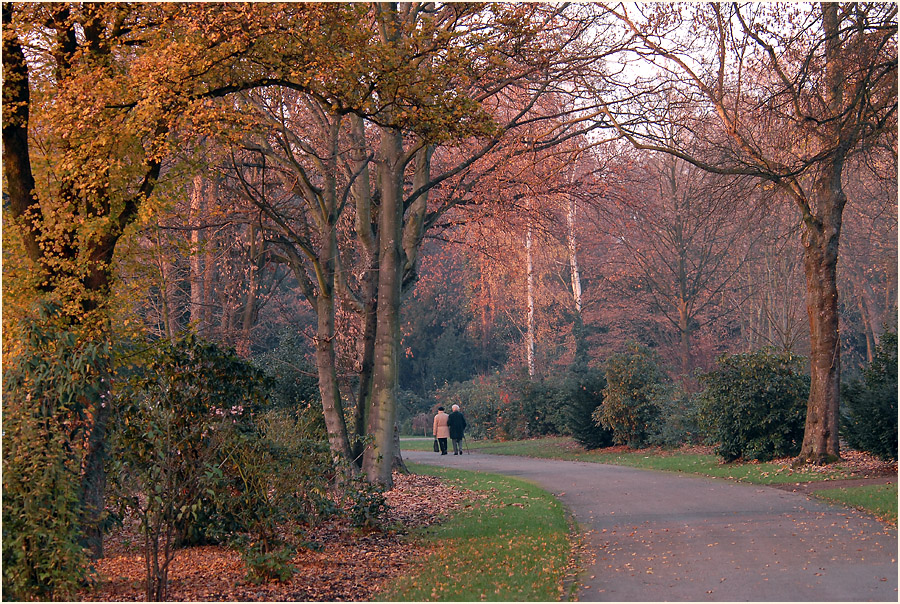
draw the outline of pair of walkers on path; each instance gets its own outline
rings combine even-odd
[[[462,444],[465,429],[467,424],[463,415],[460,411],[459,405],[453,404],[451,414],[444,413],[444,406],[438,407],[438,413],[435,415],[433,425],[433,433],[438,442],[441,455],[448,455],[448,446],[447,439],[449,438],[453,444],[454,455],[460,455],[463,453]]]

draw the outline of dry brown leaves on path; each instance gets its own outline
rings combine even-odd
[[[319,548],[299,549],[292,561],[298,570],[289,581],[254,585],[246,581],[246,570],[238,552],[221,546],[190,547],[180,550],[170,569],[168,599],[178,601],[368,601],[388,580],[405,572],[410,566],[424,559],[437,544],[416,544],[404,538],[409,529],[437,523],[449,512],[471,504],[480,494],[460,489],[449,482],[427,476],[394,474],[394,488],[384,493],[390,508],[385,524],[400,527],[394,530],[363,532],[350,526],[346,519],[326,521],[305,531],[306,542],[319,543]],[[84,601],[140,601],[144,599],[144,558],[133,544],[139,542],[138,533],[116,535],[108,541],[106,557],[98,561],[99,580],[94,589],[78,594]]]

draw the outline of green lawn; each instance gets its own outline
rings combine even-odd
[[[827,472],[817,472],[804,469],[796,470],[787,465],[771,463],[723,463],[718,456],[678,451],[669,451],[654,449],[623,452],[586,451],[569,437],[549,437],[522,441],[470,441],[468,445],[470,449],[493,454],[514,455],[621,465],[646,469],[686,473],[735,480],[757,484],[778,484],[844,478],[849,477],[849,473],[841,469],[839,464]],[[431,440],[411,440],[401,439],[401,448],[411,450],[431,450]]]
[[[898,485],[894,484],[855,487],[823,490],[814,491],[815,496],[872,513],[879,517],[896,525],[898,516]]]
[[[396,580],[375,598],[381,601],[556,601],[567,596],[562,589],[570,552],[569,527],[564,508],[553,496],[531,483],[503,476],[410,464],[410,469],[419,474],[435,475],[453,481],[464,489],[488,492],[488,499],[476,501],[472,507],[457,512],[450,518],[417,534],[413,538],[438,542],[439,548],[407,576]]]

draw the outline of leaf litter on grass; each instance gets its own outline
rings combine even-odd
[[[394,474],[394,488],[384,493],[389,507],[385,530],[364,532],[352,527],[346,518],[330,519],[304,529],[304,542],[316,547],[299,547],[292,561],[298,571],[287,581],[254,585],[246,581],[246,570],[238,552],[223,546],[201,546],[180,549],[170,568],[168,599],[175,601],[366,601],[390,580],[401,575],[431,552],[432,546],[404,538],[410,529],[435,524],[452,511],[469,506],[481,495],[460,488],[449,481],[430,476]],[[97,562],[98,580],[94,586],[81,592],[78,597],[84,601],[144,601],[144,560],[138,547],[140,536],[133,525],[127,525],[107,540],[106,556]]]

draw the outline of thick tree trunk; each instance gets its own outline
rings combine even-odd
[[[104,468],[106,450],[105,446],[108,419],[110,411],[108,394],[105,399],[95,401],[90,405],[94,421],[87,439],[87,447],[84,460],[79,502],[83,511],[84,545],[89,551],[92,559],[97,560],[103,557],[103,533],[100,522],[105,509],[105,498],[106,476]]]
[[[836,279],[836,262],[827,260],[824,250],[810,246],[806,250],[805,263],[807,275],[807,305],[810,324],[811,347],[810,364],[811,381],[804,438],[800,459],[811,463],[826,463],[839,458],[838,426],[840,387],[840,342],[838,328],[838,309]]]
[[[353,187],[356,206],[355,221],[355,229],[367,269],[363,278],[360,309],[363,332],[359,345],[360,356],[359,383],[354,419],[353,461],[361,469],[365,450],[364,438],[366,434],[372,394],[377,316],[378,246],[373,229],[372,214],[373,204],[365,126],[361,117],[353,115],[350,119],[350,131],[354,146],[351,152],[354,170],[358,175]]]
[[[807,307],[810,329],[810,389],[804,437],[799,461],[821,464],[839,459],[840,346],[837,271],[838,250],[843,208],[846,201],[841,185],[841,163],[835,160],[827,176],[822,178],[816,191],[820,200],[820,220],[807,220],[804,232],[804,263],[807,285]]]
[[[799,460],[819,464],[839,460],[840,343],[837,279],[838,248],[846,197],[843,190],[842,173],[844,157],[851,145],[841,127],[840,120],[835,119],[824,127],[824,132],[835,145],[831,157],[822,161],[819,175],[813,189],[817,204],[807,204],[807,208],[818,208],[818,214],[814,215],[807,209],[804,213],[804,265],[807,283],[807,306],[810,328],[810,389],[804,437]],[[845,77],[841,44],[839,7],[832,3],[822,3],[823,27],[826,37],[824,46],[825,56],[824,91],[829,113],[836,118],[844,109],[844,95]]]
[[[378,170],[381,199],[379,222],[379,266],[377,322],[374,357],[372,402],[369,419],[369,434],[373,439],[363,458],[363,469],[368,481],[388,487],[392,485],[391,470],[394,454],[394,430],[400,347],[400,310],[403,262],[401,253],[403,212],[401,155],[402,151],[402,138],[399,132],[385,128],[382,133]]]
[[[354,414],[354,433],[353,458],[356,465],[361,466],[365,448],[363,438],[366,434],[367,424],[371,401],[377,319],[377,303],[375,299],[377,291],[374,281],[377,271],[365,277],[371,282],[366,284],[364,293],[365,299],[362,319],[363,325],[363,335],[360,343],[361,361],[359,373],[359,386]]]
[[[317,334],[315,340],[315,352],[319,387],[330,448],[334,455],[346,461],[351,460],[351,453],[337,377],[334,344],[335,326],[334,298],[320,291],[317,301],[317,313],[318,317]]]

